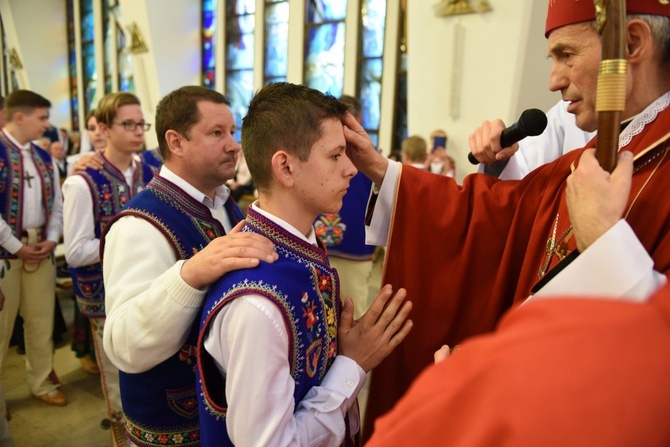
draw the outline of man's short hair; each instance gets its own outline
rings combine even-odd
[[[409,137],[403,141],[402,146],[402,152],[406,154],[410,162],[418,163],[423,162],[427,154],[427,142],[423,137],[416,135]]]
[[[184,86],[170,93],[160,100],[156,110],[156,128],[157,138],[162,157],[165,160],[169,159],[170,153],[165,135],[168,130],[173,130],[187,138],[192,127],[201,120],[202,117],[197,106],[199,102],[208,102],[230,106],[230,101],[221,93],[205,87],[199,86]]]
[[[270,186],[272,177],[271,158],[279,150],[283,150],[298,157],[302,161],[307,161],[313,146],[322,135],[322,121],[331,118],[341,120],[348,110],[347,106],[332,96],[302,85],[286,83],[273,83],[265,86],[254,95],[249,106],[248,113],[243,120],[242,133],[242,147],[249,170],[258,188],[262,189]]]
[[[35,109],[42,108],[51,108],[51,102],[42,96],[34,92],[27,90],[15,90],[7,96],[5,103],[7,121],[11,121],[14,115],[18,112],[22,112],[26,114],[32,113]]]
[[[141,105],[139,98],[132,93],[124,92],[116,92],[114,93],[110,93],[102,97],[99,101],[95,110],[95,116],[98,124],[103,123],[110,128],[119,108],[126,105]]]

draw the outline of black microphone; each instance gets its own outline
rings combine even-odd
[[[500,139],[501,147],[505,148],[510,146],[526,137],[540,135],[545,129],[547,125],[547,118],[544,112],[534,108],[525,110],[521,115],[518,121],[503,131]],[[468,153],[468,160],[473,164],[479,164],[479,162],[472,153]]]

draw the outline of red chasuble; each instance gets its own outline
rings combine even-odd
[[[375,418],[389,411],[421,371],[433,361],[433,353],[443,344],[454,346],[467,337],[492,331],[503,313],[512,306],[528,297],[532,287],[540,278],[539,274],[549,259],[549,269],[558,262],[558,255],[547,256],[548,247],[554,249],[561,245],[574,249],[574,237],[570,237],[568,212],[565,202],[566,180],[583,151],[579,149],[535,170],[520,181],[502,181],[486,175],[472,174],[459,186],[451,179],[403,166],[393,212],[384,277],[384,283],[406,288],[408,298],[414,305],[410,317],[416,324],[407,339],[373,371],[364,428],[366,440],[370,435]],[[652,121],[644,127],[631,122],[633,138],[622,149],[631,151],[638,157],[626,219],[655,261],[655,270],[667,274],[670,267],[670,202],[664,195],[670,188],[670,157],[664,149],[670,139],[670,108],[666,108],[653,119],[653,114],[644,121]]]
[[[647,303],[634,303],[615,300],[564,298],[537,300],[510,311],[501,321],[495,333],[472,338],[464,343],[459,350],[440,364],[426,369],[392,411],[378,420],[369,447],[384,446],[589,446],[670,446],[670,425],[666,422],[670,409],[670,358],[667,354],[670,343],[670,285],[665,287]]]

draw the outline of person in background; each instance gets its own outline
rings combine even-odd
[[[426,170],[427,145],[426,141],[423,137],[416,135],[409,137],[403,141],[401,150],[402,156],[402,163],[422,170]]]
[[[53,165],[51,155],[31,142],[41,136],[49,125],[49,110],[52,104],[45,98],[29,90],[15,90],[6,99],[7,123],[0,134],[0,157],[3,161],[2,176],[5,183],[4,193],[0,195],[0,256],[8,266],[0,279],[0,285],[7,299],[5,308],[0,317],[0,372],[4,365],[15,318],[20,313],[24,320],[27,380],[32,396],[47,404],[59,406],[66,405],[68,401],[64,392],[59,389],[60,381],[53,370],[53,341],[52,336],[55,311],[55,268],[53,253],[62,233],[62,200],[58,172]],[[22,202],[16,203],[15,197],[22,197]]]

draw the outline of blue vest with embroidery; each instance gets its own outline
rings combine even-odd
[[[22,224],[24,179],[23,158],[20,148],[15,145],[0,130],[0,212],[2,217],[12,230],[12,234],[20,240],[24,229]],[[39,174],[38,185],[42,190],[42,206],[45,211],[46,221],[44,226],[45,232],[48,225],[55,193],[54,188],[55,177],[51,155],[46,151],[31,143],[31,156]],[[13,259],[18,258],[0,246],[0,259]],[[41,234],[42,240],[46,234]]]
[[[83,177],[90,189],[93,203],[93,213],[95,237],[99,239],[103,229],[108,223],[135,195],[143,190],[152,178],[154,172],[149,165],[142,163],[135,170],[132,188],[127,184],[125,176],[102,156],[104,165],[101,171],[90,169],[74,174]],[[79,267],[71,267],[70,270],[73,282],[73,289],[81,314],[90,318],[100,318],[105,316],[103,276],[101,262],[90,265]]]
[[[372,182],[360,172],[350,180],[349,189],[343,199],[343,205],[338,214],[324,214],[318,217],[314,224],[316,234],[321,238],[328,249],[328,256],[352,260],[363,261],[372,260],[372,256],[375,250],[375,246],[365,244],[365,218]]]
[[[320,384],[337,353],[337,328],[341,307],[339,295],[339,282],[336,271],[330,267],[324,250],[296,237],[249,207],[244,231],[259,233],[274,242],[280,258],[272,264],[261,262],[257,268],[230,272],[213,285],[205,300],[197,350],[198,357],[197,374],[198,399],[203,446],[233,445],[227,433],[226,424],[227,403],[225,399],[225,383],[211,357],[204,348],[204,337],[214,317],[224,305],[238,297],[251,294],[262,295],[274,303],[282,314],[288,334],[289,348],[287,353],[291,374],[295,382],[294,401],[295,408],[312,387]]]
[[[132,442],[141,447],[152,447],[161,445],[200,446],[200,436],[195,385],[195,348],[197,341],[199,317],[197,317],[183,347],[168,359],[144,373],[130,374],[120,371],[120,387],[127,432]],[[102,240],[116,220],[124,216],[132,216],[146,220],[160,230],[171,244],[177,259],[188,259],[214,239],[225,234],[223,227],[211,214],[208,208],[187,195],[177,186],[156,174],[144,191],[138,194],[109,224],[102,235]],[[224,206],[233,225],[245,218],[233,200],[229,199]]]

